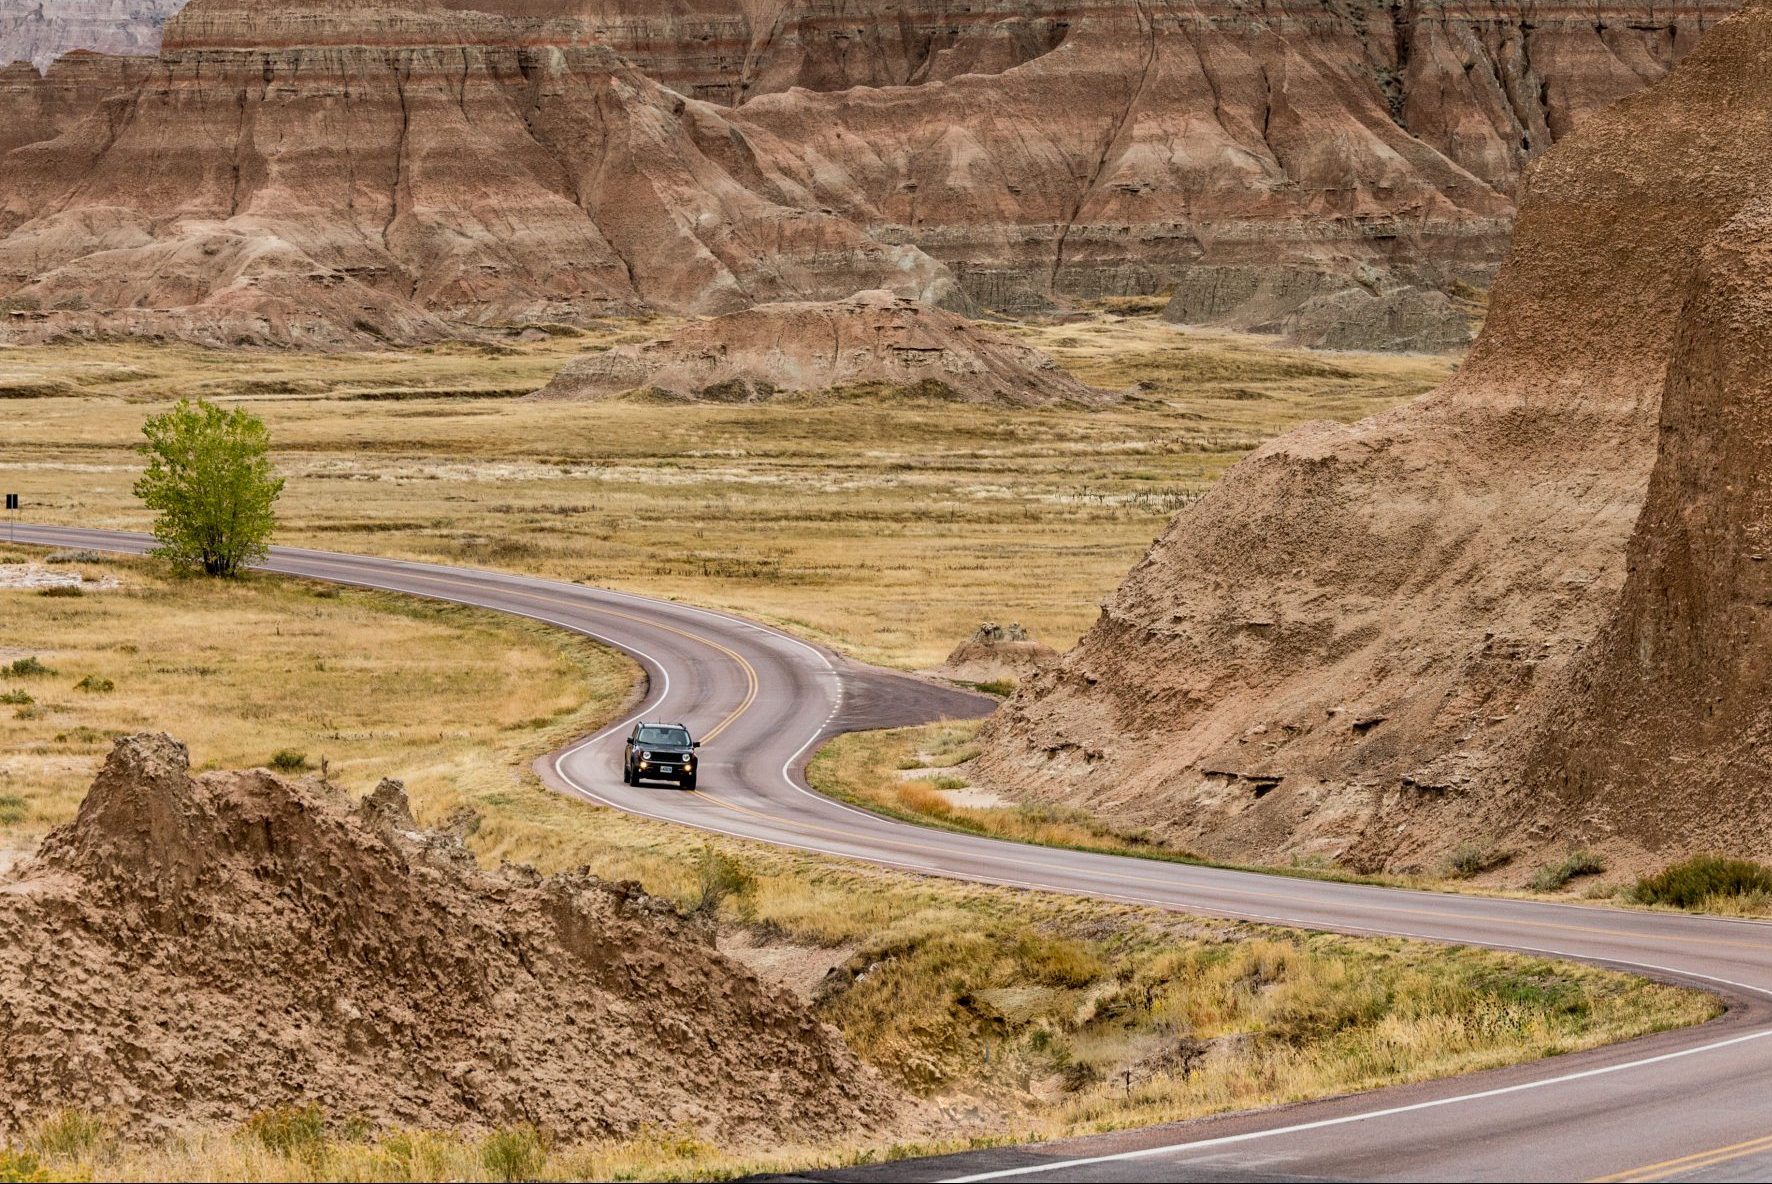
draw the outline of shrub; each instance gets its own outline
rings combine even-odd
[[[1772,894],[1772,868],[1752,861],[1707,855],[1700,855],[1670,866],[1655,875],[1639,879],[1631,896],[1640,903],[1669,905],[1689,909],[1699,908],[1711,897],[1736,897],[1755,893]]]
[[[755,885],[754,877],[738,862],[709,846],[704,846],[699,862],[699,891],[694,910],[706,916],[713,916],[726,898],[744,898],[753,892]]]
[[[88,674],[80,679],[75,685],[75,689],[95,693],[107,693],[112,691],[116,688],[112,679]]]
[[[22,689],[13,689],[0,694],[0,705],[28,706],[34,703],[34,697]]]
[[[108,1127],[101,1119],[82,1111],[70,1108],[60,1110],[40,1124],[32,1133],[31,1143],[42,1155],[68,1158],[76,1158],[90,1154],[108,1137]]]
[[[1509,861],[1511,853],[1466,842],[1455,849],[1448,858],[1446,873],[1450,877],[1467,879],[1496,868]]]
[[[244,1132],[272,1152],[313,1162],[325,1157],[325,1116],[317,1104],[310,1103],[303,1106],[283,1105],[253,1114],[244,1125]]]
[[[57,671],[43,664],[35,655],[17,659],[5,668],[6,672],[16,677],[49,676],[54,675]]]
[[[59,550],[46,557],[44,562],[51,565],[89,564],[103,562],[106,557],[96,552],[88,550]]]
[[[38,591],[39,596],[55,598],[77,598],[85,596],[84,589],[76,584],[59,584],[42,587]]]
[[[538,1179],[546,1163],[546,1148],[538,1131],[528,1124],[499,1129],[485,1139],[481,1149],[481,1162],[493,1179],[501,1181],[523,1181]]]
[[[279,771],[290,773],[303,771],[309,767],[307,758],[305,753],[295,749],[281,749],[274,753],[269,760],[270,767]]]
[[[27,813],[27,806],[25,801],[22,797],[12,794],[0,794],[0,825],[11,826],[23,821]]]
[[[1548,892],[1559,890],[1577,877],[1603,873],[1607,869],[1603,858],[1596,853],[1576,850],[1559,863],[1548,865],[1538,871],[1528,883],[1533,891]]]
[[[48,1171],[44,1168],[35,1154],[23,1150],[16,1151],[0,1145],[0,1182],[27,1182],[48,1181],[52,1178]]]

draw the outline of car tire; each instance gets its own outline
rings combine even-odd
[[[687,791],[693,792],[696,788],[696,777],[692,775],[680,782],[681,787]]]
[[[624,761],[622,776],[622,780],[625,785],[633,785],[635,782],[632,771]]]

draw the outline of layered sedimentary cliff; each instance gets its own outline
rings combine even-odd
[[[1319,853],[1365,868],[1429,866],[1462,841],[1523,852],[1590,841],[1637,861],[1717,840],[1765,854],[1772,845],[1766,814],[1690,792],[1745,776],[1762,735],[1758,600],[1764,512],[1753,458],[1764,436],[1758,392],[1762,201],[1772,190],[1772,163],[1760,149],[1772,134],[1772,9],[1759,2],[1716,29],[1665,83],[1597,115],[1531,171],[1513,258],[1498,281],[1486,331],[1456,380],[1416,403],[1356,425],[1312,424],[1257,451],[1176,521],[1106,604],[1099,622],[1059,666],[1034,678],[991,727],[984,769],[997,780],[1235,859]],[[1661,457],[1649,510],[1638,524],[1660,440]]]
[[[156,68],[138,85],[117,91],[57,138],[13,150],[0,186],[0,283],[26,311],[79,305],[56,318],[61,327],[118,328],[222,342],[292,341],[318,343],[439,336],[458,324],[658,309],[712,313],[785,296],[830,297],[877,286],[936,300],[950,287],[943,270],[912,247],[880,244],[840,217],[791,201],[745,170],[745,138],[716,108],[689,102],[637,72],[603,46],[526,45],[499,17],[413,7],[362,17],[395,46],[372,44],[365,25],[352,44],[323,44],[336,31],[308,5],[277,10],[198,0],[174,24]],[[219,45],[220,15],[248,8],[258,38],[280,46],[272,53]]]
[[[115,55],[152,55],[158,50],[164,23],[183,6],[187,0],[0,0],[0,66],[24,60],[43,70],[60,56],[76,49]]]
[[[1515,185],[1526,159],[1612,101],[1657,80],[1728,7],[1725,3],[1485,6],[1322,4],[1280,0],[1171,9],[1113,0],[1033,7],[918,0],[890,14],[856,0],[701,0],[667,9],[576,0],[299,0],[283,5],[196,0],[169,24],[162,54],[147,77],[83,99],[86,121],[17,120],[0,186],[0,296],[41,308],[78,300],[93,310],[64,328],[309,341],[424,336],[466,324],[638,308],[717,312],[762,300],[838,298],[867,287],[1006,310],[1042,309],[1070,298],[1176,290],[1174,318],[1273,328],[1314,343],[1424,348],[1459,344],[1469,330],[1445,292],[1486,283],[1509,242]],[[63,106],[54,70],[35,99],[21,74],[0,95],[7,111]]]

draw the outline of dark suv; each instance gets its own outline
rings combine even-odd
[[[641,722],[635,725],[626,741],[624,751],[623,782],[634,786],[644,779],[670,781],[689,791],[696,787],[698,763],[694,751],[700,744],[693,740],[687,728],[680,724],[650,723]]]

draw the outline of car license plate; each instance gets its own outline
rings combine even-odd
[[[670,765],[662,765],[659,772],[667,774],[674,772],[674,767]]]

